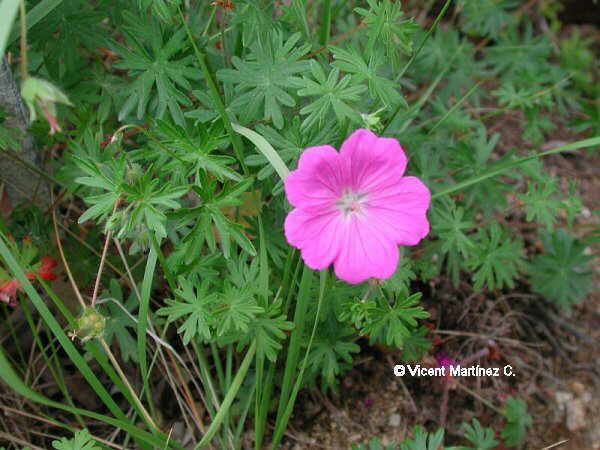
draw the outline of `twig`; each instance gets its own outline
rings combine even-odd
[[[548,450],[559,446],[560,445],[569,441],[569,439],[566,439],[562,440],[550,445],[543,448],[540,450]]]
[[[361,22],[360,24],[356,26],[352,29],[338,36],[331,41],[328,45],[324,45],[315,51],[301,58],[302,59],[309,59],[323,52],[328,50],[330,46],[335,45],[344,40],[348,37],[357,32],[366,26],[365,22]]]
[[[1,438],[7,441],[16,443],[27,448],[29,448],[33,450],[44,450],[43,448],[36,446],[31,443],[24,440],[18,438],[7,433],[1,432],[0,433],[0,438]]]
[[[485,399],[475,392],[463,385],[457,382],[456,386],[467,393],[474,397],[482,403],[499,414],[501,415],[503,414],[502,410],[493,405],[492,403]]]
[[[517,346],[521,346],[542,347],[544,344],[536,343],[538,344],[530,343],[525,343],[514,339],[501,337],[483,335],[481,334],[469,332],[464,332],[448,330],[441,330],[437,329],[432,331],[433,333],[450,335],[459,336],[464,336],[475,337],[487,340],[491,339],[504,342],[510,344]]]

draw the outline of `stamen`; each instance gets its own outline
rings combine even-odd
[[[336,203],[336,205],[340,210],[343,214],[345,218],[349,217],[356,214],[364,214],[365,210],[367,195],[362,193],[358,193],[348,189],[344,192],[340,198]]]

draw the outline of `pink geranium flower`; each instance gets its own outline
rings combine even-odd
[[[429,225],[426,214],[430,201],[430,191],[418,178],[404,175],[407,159],[403,150],[396,139],[379,137],[367,129],[359,129],[344,141],[339,153],[331,146],[326,145],[307,148],[301,155],[297,169],[291,172],[284,181],[287,198],[294,207],[285,220],[285,235],[290,244],[300,249],[304,262],[312,269],[321,270],[333,263],[336,275],[341,279],[353,284],[359,283],[371,278],[385,279],[392,276],[397,267],[399,255],[398,245],[415,245],[429,233]]]

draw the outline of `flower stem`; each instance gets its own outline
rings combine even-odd
[[[144,417],[145,421],[149,424],[153,432],[160,430],[148,412],[145,408],[129,382],[126,376],[122,370],[118,362],[109,347],[106,343],[104,338],[100,337],[99,341],[117,372],[128,389],[133,400],[136,404]]]

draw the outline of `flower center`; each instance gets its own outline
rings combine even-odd
[[[346,219],[354,215],[358,214],[363,215],[365,211],[367,195],[363,193],[358,193],[348,189],[343,192],[343,193],[336,203],[336,205],[340,210],[343,214]]]

